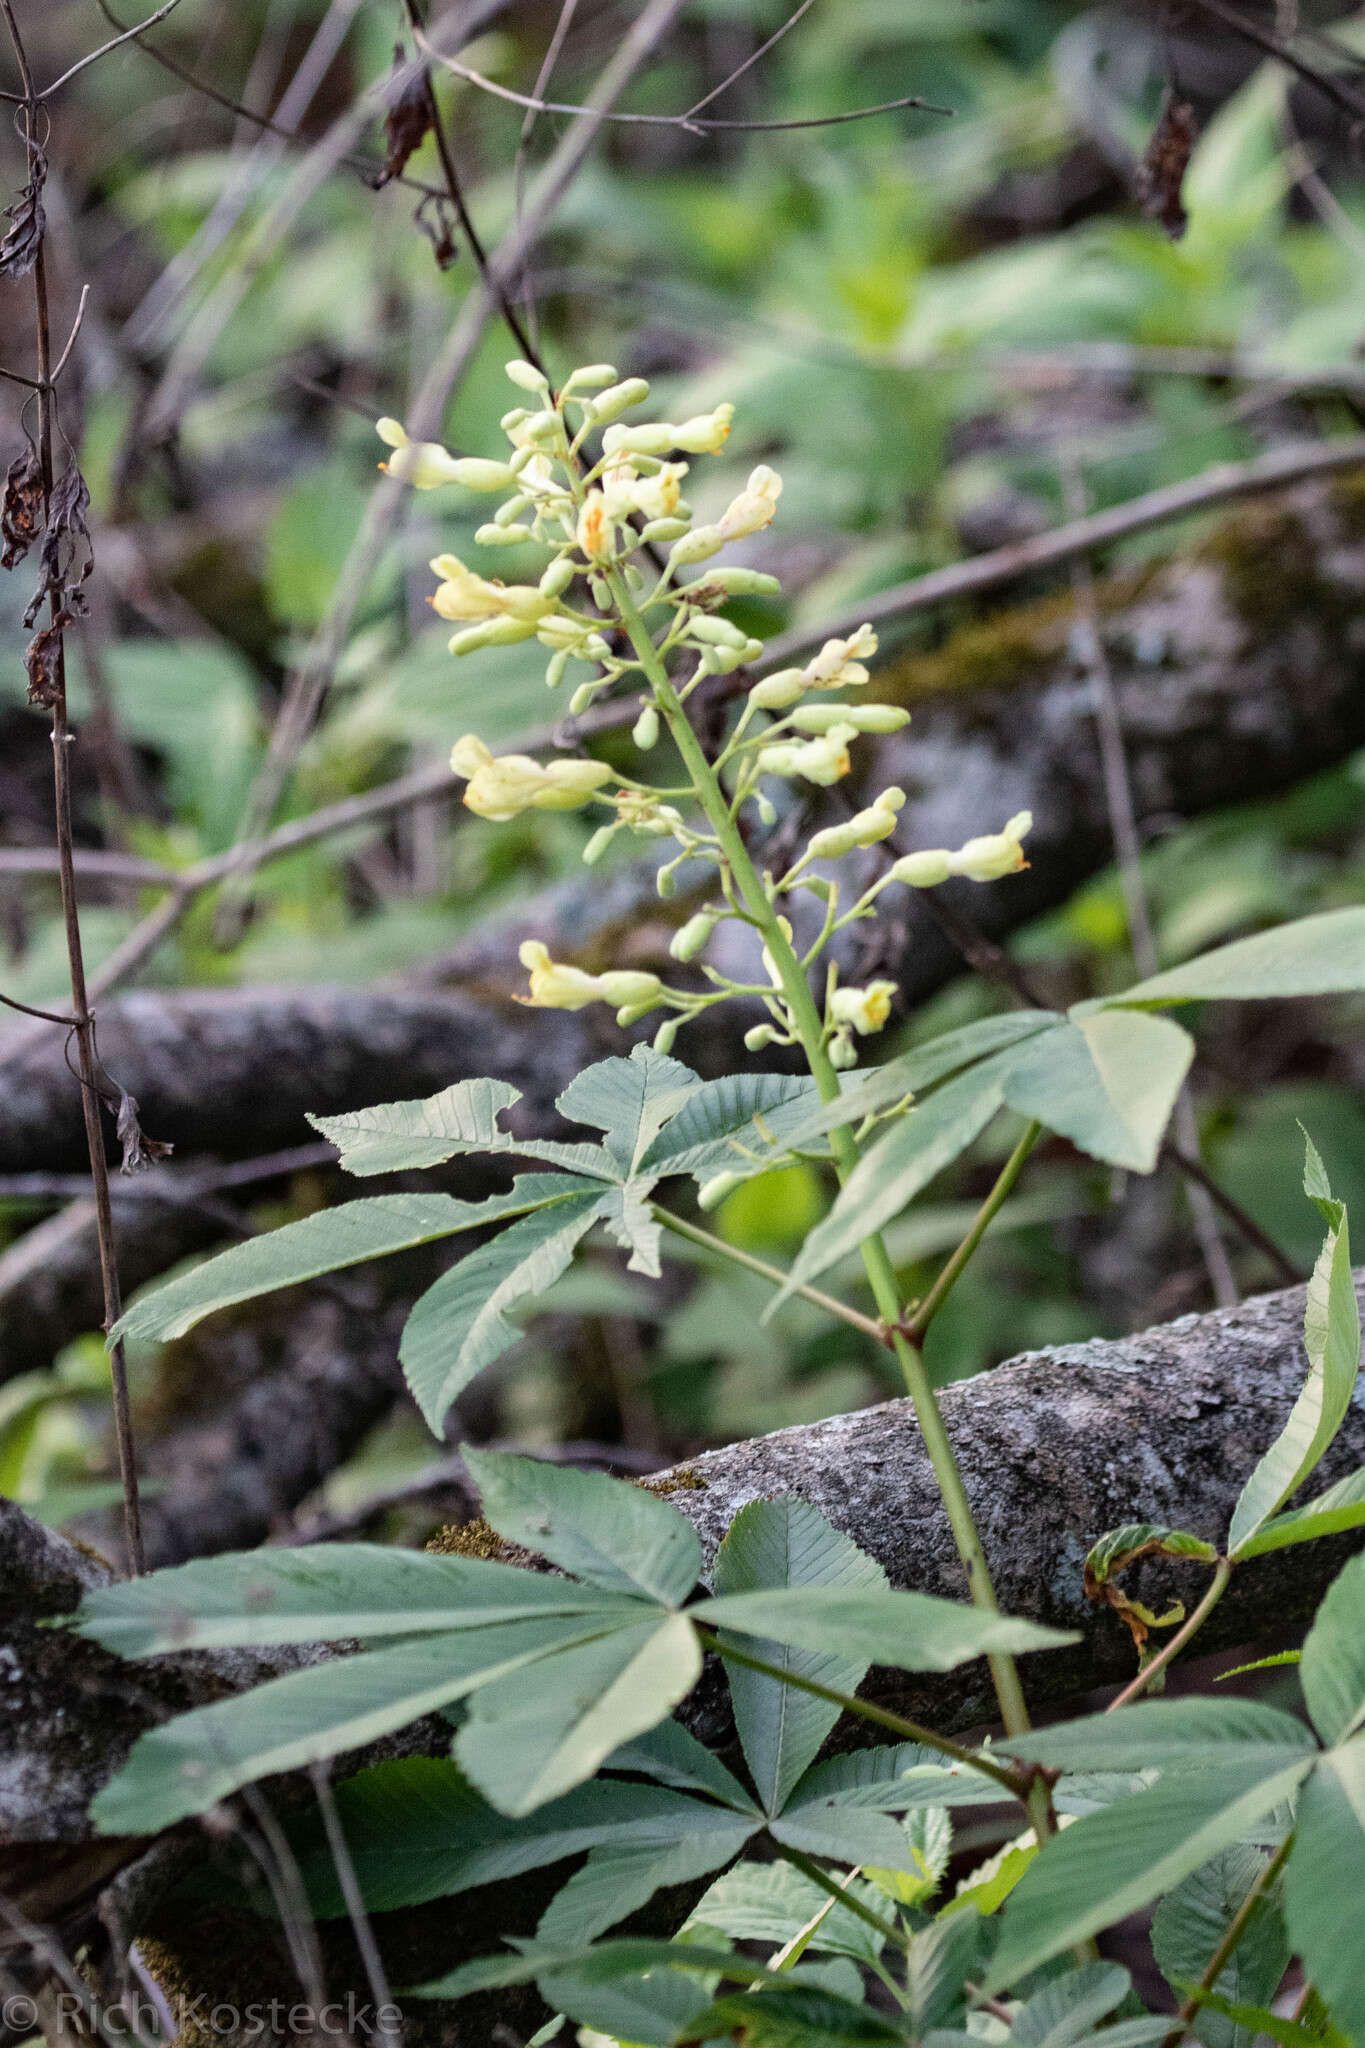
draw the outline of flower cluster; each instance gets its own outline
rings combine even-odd
[[[632,738],[645,756],[668,734],[686,772],[683,786],[661,787],[589,758],[496,756],[475,733],[460,737],[451,756],[472,812],[502,822],[527,811],[602,807],[608,815],[586,843],[584,859],[597,862],[619,833],[671,841],[677,849],[658,869],[659,894],[672,896],[683,864],[713,869],[718,893],[682,921],[669,948],[677,962],[701,961],[718,926],[730,919],[758,929],[766,981],[740,982],[702,963],[703,989],[669,987],[655,974],[619,969],[596,974],[553,960],[540,940],[521,947],[532,1005],[571,1009],[604,1000],[624,1023],[667,1009],[654,1043],[666,1050],[681,1021],[736,994],[761,1002],[768,1018],[746,1034],[749,1046],[804,1044],[839,1068],[857,1061],[857,1041],[885,1028],[898,990],[889,979],[841,986],[836,961],[826,961],[823,1009],[815,1005],[808,977],[839,931],[874,912],[880,891],[895,883],[926,889],[957,875],[986,882],[1023,868],[1027,812],[962,847],[901,854],[847,903],[825,865],[876,846],[896,832],[906,793],[890,787],[846,820],[817,829],[786,872],[773,876],[750,858],[742,826],[775,824],[779,783],[830,788],[851,774],[860,737],[894,733],[909,721],[902,707],[862,700],[878,638],[870,626],[827,641],[807,663],[749,679],[765,649],[725,611],[733,599],[777,594],[778,580],[753,566],[714,563],[723,549],[767,530],[783,492],[780,475],[761,463],[713,519],[697,522],[684,492],[693,457],[720,453],[732,429],[730,404],[676,422],[635,416],[650,388],[603,363],[574,370],[557,394],[536,366],[515,360],[507,374],[526,400],[502,417],[507,459],[453,455],[438,443],[412,442],[397,420],[378,421],[390,475],[423,491],[450,485],[500,496],[494,516],[475,533],[483,547],[540,547],[548,558],[536,581],[502,582],[445,553],[434,557],[433,611],[453,625],[452,654],[534,639],[547,652],[546,685],[557,690],[573,661],[590,670],[569,696],[575,715],[607,689],[639,692]],[[723,740],[708,758],[689,722],[688,701],[707,679],[721,677],[737,708]],[[788,911],[802,893],[819,904],[819,933],[798,952]]]

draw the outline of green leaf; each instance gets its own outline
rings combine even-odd
[[[1044,1986],[1021,2006],[1010,2028],[1010,2042],[1017,2048],[1071,2048],[1089,2035],[1096,2026],[1119,2007],[1132,1988],[1128,1970],[1110,1962],[1089,1963]]]
[[[1263,1760],[1267,1772],[1283,1768],[1297,1757],[1312,1757],[1313,1745],[1300,1720],[1258,1702],[1193,1696],[1188,1698],[1149,1700],[1015,1737],[999,1737],[997,1747],[1009,1754],[1068,1771],[1116,1771],[1211,1761],[1251,1765]]]
[[[709,1750],[674,1719],[662,1723],[614,1751],[606,1762],[605,1769],[647,1773],[664,1785],[702,1792],[745,1814],[757,1814],[759,1810],[739,1782]]]
[[[803,1948],[865,1961],[880,1955],[885,1942],[865,1921],[831,1899],[828,1892],[784,1860],[766,1864],[744,1861],[715,1881],[692,1910],[688,1924],[720,1930],[733,1940],[763,1943],[779,1949],[788,1947],[820,1915],[819,1924]],[[884,1914],[885,1909],[874,1887],[854,1883],[848,1893]]]
[[[942,1910],[946,1913],[971,1910],[984,1917],[995,1914],[1019,1883],[1039,1852],[1039,1841],[1030,1834],[1012,1840],[963,1878],[952,1898]]]
[[[539,1554],[562,1569],[610,1591],[640,1594],[669,1606],[677,1606],[693,1588],[701,1570],[701,1547],[693,1526],[660,1496],[624,1481],[519,1456],[472,1448],[464,1451],[465,1464],[480,1491],[485,1516],[500,1535]]]
[[[947,1670],[973,1657],[998,1651],[1020,1653],[1062,1646],[1078,1639],[1075,1635],[924,1594],[898,1590],[847,1591],[838,1587],[813,1586],[742,1594],[704,1600],[687,1610],[694,1619],[749,1637],[765,1638],[800,1648],[912,1670]]]
[[[139,1736],[122,1770],[98,1793],[90,1811],[102,1833],[153,1833],[190,1814],[204,1810],[248,1782],[362,1746],[505,1675],[603,1633],[604,1624],[589,1617],[548,1617],[533,1621],[507,1623],[332,1660],[272,1680],[248,1692],[180,1716]]]
[[[834,1128],[838,1123],[852,1123],[924,1089],[991,1054],[1009,1049],[1062,1023],[1056,1012],[1024,1009],[982,1019],[940,1035],[879,1067],[849,1077],[838,1101],[813,1110],[808,1125],[797,1130],[796,1139]]]
[[[1031,1040],[1014,1056],[1005,1079],[1004,1098],[1013,1109],[1067,1138],[1090,1155],[1123,1168],[1145,1173],[1152,1172],[1169,1118],[1194,1055],[1194,1042],[1180,1026],[1138,1011],[1104,1010],[1063,1024]]]
[[[1199,1983],[1235,1916],[1263,1875],[1270,1858],[1265,1851],[1244,1843],[1232,1843],[1192,1873],[1162,1899],[1152,1920],[1152,1940],[1155,1959],[1166,1981],[1182,1996],[1181,1986]],[[1230,2001],[1247,2005],[1268,2005],[1290,1961],[1289,1943],[1278,1901],[1269,1896],[1254,1913],[1233,1954],[1212,1988]],[[1195,2017],[1194,2031],[1207,2048],[1252,2048],[1253,2034],[1206,2007]]]
[[[1302,1792],[1298,1806],[1294,1846],[1285,1871],[1284,1887],[1288,1931],[1305,1973],[1326,2002],[1335,2024],[1357,2044],[1365,2039],[1365,1944],[1361,1939],[1361,1902],[1365,1895],[1365,1742],[1358,1738],[1325,1756]]]
[[[745,1172],[764,1170],[787,1156],[786,1129],[795,1125],[819,1097],[812,1080],[795,1076],[745,1072],[710,1080],[691,1092],[684,1104],[640,1155],[637,1170],[662,1174],[694,1173],[701,1180],[723,1169]]]
[[[1086,1580],[1100,1586],[1106,1585],[1116,1573],[1141,1556],[1155,1554],[1214,1562],[1218,1554],[1214,1545],[1185,1531],[1150,1523],[1131,1523],[1109,1532],[1093,1545],[1085,1561]]]
[[[456,1739],[456,1757],[477,1787],[498,1810],[514,1816],[527,1813],[586,1780],[618,1745],[667,1717],[692,1688],[701,1670],[701,1653],[694,1631],[684,1615],[660,1615],[562,1653],[548,1685],[526,1685],[516,1673],[506,1682],[487,1685],[473,1698],[469,1714]]]
[[[1004,1908],[1002,1936],[984,1988],[998,1993],[1070,1946],[1149,1904],[1242,1834],[1277,1803],[1289,1796],[1311,1767],[1311,1756],[1302,1755],[1285,1767],[1282,1752],[1268,1745],[1259,1759],[1203,1759],[1198,1767],[1169,1772],[1156,1786],[1076,1822],[1048,1841]],[[1127,1712],[1154,1712],[1161,1703]],[[1203,1703],[1224,1709],[1232,1702]]]
[[[981,1943],[981,1920],[973,1914],[940,1916],[913,1938],[907,1963],[905,1987],[909,2002],[913,2038],[921,2040],[928,2031],[961,2023],[966,1996],[966,1981],[975,1975]]]
[[[417,1300],[401,1333],[399,1356],[410,1391],[434,1434],[440,1435],[449,1406],[477,1371],[495,1359],[522,1334],[506,1315],[511,1306],[542,1293],[569,1265],[580,1240],[603,1213],[603,1194],[573,1192],[525,1217],[471,1253],[435,1281]]]
[[[930,1748],[910,1743],[854,1750],[813,1765],[800,1784],[801,1798],[819,1798],[846,1805],[870,1807],[880,1811],[903,1812],[929,1807],[1001,1802],[999,1781],[949,1760]]]
[[[919,1102],[865,1152],[824,1221],[811,1232],[791,1273],[791,1282],[808,1282],[892,1219],[939,1173],[973,1142],[1003,1103],[1005,1071],[1011,1054],[1004,1051],[972,1067]]]
[[[687,2021],[693,2039],[715,2036],[745,2044],[745,2048],[883,2048],[883,2044],[904,2044],[905,2037],[900,2028],[868,2006],[857,2005],[834,1992],[815,1985],[784,1985],[718,2000]]]
[[[951,1813],[944,1807],[926,1807],[908,1814],[901,1824],[907,1845],[896,1866],[864,1865],[865,1876],[884,1894],[907,1906],[921,1906],[935,1893],[947,1870],[952,1848],[953,1827]]]
[[[1327,1592],[1303,1645],[1300,1675],[1308,1711],[1323,1743],[1328,1746],[1342,1742],[1357,1732],[1365,1720],[1365,1552],[1348,1561]]]
[[[659,1854],[685,1838],[728,1843],[743,1822],[724,1810],[655,1785],[633,1784],[601,1777],[520,1819],[510,1819],[486,1804],[450,1758],[408,1757],[370,1767],[335,1788],[337,1809],[363,1895],[371,1911],[388,1911],[513,1877],[601,1847]],[[306,1829],[294,1829],[294,1847],[315,1913],[336,1918],[347,1910],[334,1859],[321,1823],[313,1820]]]
[[[751,1502],[738,1512],[716,1554],[713,1581],[717,1595],[740,1594],[766,1588],[814,1585],[885,1589],[885,1570],[847,1537],[834,1529],[812,1505],[788,1495],[772,1500]],[[727,1671],[736,1724],[753,1783],[766,1812],[778,1813],[839,1717],[840,1708],[736,1664]],[[842,1692],[855,1692],[866,1673],[868,1660],[792,1648],[779,1642],[752,1643],[754,1653],[803,1677]]]
[[[633,1175],[661,1129],[704,1084],[690,1068],[644,1044],[633,1048],[629,1058],[609,1058],[583,1070],[558,1098],[555,1106],[566,1119],[594,1126],[604,1131],[606,1148],[622,1174]]]
[[[187,1649],[275,1645],[444,1632],[548,1615],[602,1614],[608,1619],[638,1617],[638,1604],[599,1591],[490,1560],[431,1554],[368,1544],[338,1544],[224,1554],[100,1587],[86,1594],[70,1626],[126,1659]]]
[[[891,1870],[913,1868],[908,1839],[902,1826],[886,1814],[867,1809],[796,1797],[768,1826],[774,1840],[808,1855],[852,1866],[872,1865]]]
[[[1349,1531],[1365,1523],[1365,1466],[1299,1508],[1273,1517],[1262,1525],[1239,1548],[1238,1555],[1241,1562],[1283,1547]]]
[[[1256,1000],[1365,990],[1365,908],[1350,907],[1306,917],[1228,945],[1145,980],[1117,996],[1103,999],[1108,1004],[1155,1007],[1203,999]]]
[[[1214,1991],[1198,1994],[1207,2009],[1219,2012],[1252,2036],[1264,2036],[1286,2048],[1352,2048],[1346,2036],[1334,2026],[1315,2016],[1306,2021],[1292,2021],[1263,2007],[1236,2004]],[[1310,2001],[1309,2010],[1321,2004],[1315,1991]]]
[[[476,1990],[508,1988],[530,1982],[553,1971],[579,1970],[585,1981],[607,1983],[658,1970],[688,1975],[716,1975],[741,1984],[771,1980],[767,1968],[720,1946],[690,1942],[655,1940],[637,1937],[616,1939],[587,1948],[559,1951],[529,1943],[520,1954],[494,1954],[464,1963],[439,1979],[404,1988],[400,1995],[418,1998],[458,1998]]]
[[[1320,1159],[1310,1140],[1306,1140],[1305,1191],[1324,1214],[1330,1228],[1308,1284],[1305,1314],[1305,1340],[1310,1373],[1281,1434],[1257,1464],[1236,1503],[1229,1534],[1229,1554],[1234,1558],[1315,1468],[1334,1439],[1348,1411],[1356,1383],[1361,1355],[1361,1325],[1351,1266],[1347,1218],[1344,1205],[1332,1200]]]
[[[635,1178],[611,1191],[602,1201],[600,1215],[607,1233],[621,1248],[630,1252],[628,1270],[657,1278],[661,1275],[661,1226],[654,1218],[649,1199],[657,1183],[654,1178]]]
[[[396,1194],[367,1198],[329,1208],[234,1246],[137,1300],[122,1317],[111,1337],[137,1342],[178,1338],[216,1310],[323,1274],[562,1200],[581,1185],[562,1175],[522,1176],[507,1193],[472,1203],[441,1194]]]
[[[734,1861],[758,1825],[730,1817],[727,1825],[698,1834],[638,1847],[620,1847],[610,1844],[594,1850],[551,1901],[537,1926],[536,1941],[564,1945],[588,1942],[646,1904],[661,1888],[693,1882]]]
[[[454,1084],[428,1098],[397,1101],[329,1117],[309,1116],[309,1122],[339,1150],[341,1167],[354,1175],[363,1176],[430,1167],[467,1152],[513,1153],[545,1160],[574,1172],[610,1180],[617,1178],[613,1156],[599,1145],[520,1138],[501,1129],[497,1118],[521,1099],[521,1091],[504,1082],[481,1077]]]

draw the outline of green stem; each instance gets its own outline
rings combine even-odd
[[[1281,1844],[1241,1902],[1202,1976],[1196,1989],[1180,2008],[1177,2025],[1162,2039],[1161,2048],[1178,2048],[1203,2002],[1202,1995],[1212,1990],[1241,1941],[1288,1858],[1293,1841],[1292,1831]]]
[[[717,1633],[702,1623],[693,1624],[703,1645],[725,1659],[834,1705],[851,1714],[921,1746],[928,1747],[1000,1784],[1007,1795],[1025,1802],[1025,1776],[971,1750],[891,1710],[833,1688],[721,1640]]]
[[[1041,1133],[1042,1126],[1036,1121],[1030,1123],[1002,1169],[966,1235],[940,1273],[929,1293],[906,1324],[906,1334],[913,1345],[922,1346],[928,1329],[972,1257],[986,1231],[1014,1186],[1025,1163]]]
[[[840,1082],[825,1045],[823,1020],[798,959],[767,896],[721,786],[692,727],[620,571],[613,568],[607,576],[620,615],[721,850],[780,977],[783,995],[802,1043],[816,1088],[825,1103],[837,1100]],[[901,1304],[891,1261],[880,1234],[865,1238],[860,1250],[879,1314],[892,1333],[892,1343],[935,1474],[973,1603],[987,1612],[999,1612],[987,1561],[957,1462],[920,1349],[899,1328]],[[1011,1735],[1023,1734],[1031,1726],[1014,1658],[997,1653],[988,1660],[1004,1726]],[[841,1182],[851,1174],[860,1156],[851,1129],[842,1124],[830,1132],[831,1150]]]
[[[1156,1676],[1166,1668],[1202,1627],[1226,1591],[1232,1572],[1230,1560],[1220,1558],[1209,1585],[1199,1603],[1176,1633],[1165,1644],[1161,1650],[1114,1700],[1106,1711],[1113,1712],[1137,1699]]]
[[[892,1942],[906,1954],[910,1948],[910,1938],[903,1929],[853,1896],[817,1863],[802,1852],[775,1841],[774,1845],[780,1858],[788,1862],[841,1906],[872,1928],[885,1940]]]
[[[651,1203],[653,1216],[669,1230],[702,1248],[757,1274],[780,1288],[786,1288],[880,1343],[884,1342],[884,1329],[880,1323],[819,1289],[799,1283],[794,1284],[783,1269],[743,1250],[701,1227],[675,1215],[657,1203]]]

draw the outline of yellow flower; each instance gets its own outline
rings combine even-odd
[[[807,847],[807,858],[840,858],[855,849],[868,847],[889,836],[896,827],[898,812],[906,800],[905,791],[894,787],[883,792],[872,805],[860,811],[843,824],[827,828],[814,834]]]
[[[729,436],[735,408],[731,403],[724,403],[708,414],[693,417],[672,429],[672,445],[688,453],[716,453],[723,447]]]
[[[804,674],[808,687],[834,689],[865,684],[869,679],[869,673],[862,661],[877,652],[878,638],[870,625],[864,624],[848,639],[831,639],[825,643],[819,653],[805,668]]]
[[[531,975],[528,1001],[532,1006],[576,1010],[594,1001],[606,1001],[617,1007],[638,1010],[664,993],[658,977],[648,973],[628,970],[613,970],[596,976],[574,966],[553,961],[544,943],[533,939],[522,942],[518,956]]]
[[[802,741],[778,742],[759,751],[756,764],[760,773],[800,777],[821,786],[830,786],[851,771],[848,741],[856,736],[856,728],[849,724],[834,725],[824,736]]]
[[[897,984],[888,980],[878,980],[863,988],[849,987],[836,989],[830,1001],[830,1011],[833,1021],[862,1035],[869,1035],[880,1031],[889,1019],[892,1001],[897,991]]]
[[[1023,810],[1010,819],[1001,833],[975,837],[956,852],[937,848],[907,855],[896,861],[890,871],[892,878],[914,887],[933,887],[953,876],[962,876],[978,882],[991,881],[1027,868],[1021,841],[1032,825],[1032,813]]]
[[[534,586],[506,585],[497,580],[488,580],[471,571],[455,555],[446,553],[432,559],[430,566],[442,580],[429,602],[440,617],[453,621],[475,621],[503,617],[536,624],[554,609],[555,598]]]
[[[457,741],[451,755],[451,769],[469,782],[463,801],[475,814],[497,822],[506,822],[528,809],[569,810],[581,807],[613,775],[609,765],[591,760],[562,760],[543,765],[524,755],[494,756],[483,741],[469,733]]]
[[[782,478],[768,466],[760,466],[751,473],[746,488],[731,502],[719,521],[719,529],[726,541],[745,537],[764,529],[772,522],[782,487]]]
[[[475,490],[501,490],[513,481],[513,472],[506,464],[477,458],[455,458],[440,443],[412,442],[402,424],[392,417],[377,420],[376,430],[382,440],[395,451],[393,458],[379,467],[387,473],[419,490],[429,490],[449,484],[460,484]]]
[[[578,545],[589,560],[604,560],[613,552],[613,538],[611,522],[608,516],[607,503],[602,491],[594,489],[588,492],[580,512],[577,527]]]

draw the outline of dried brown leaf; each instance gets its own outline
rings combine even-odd
[[[399,45],[394,52],[395,82],[389,99],[384,124],[386,148],[381,183],[386,183],[401,175],[409,160],[431,129],[431,97],[425,73],[419,71],[404,78],[408,63]]]
[[[71,622],[71,613],[60,610],[56,617],[36,635],[25,650],[25,664],[28,675],[28,700],[32,705],[51,709],[59,700],[61,692],[59,673],[63,631]]]
[[[1159,222],[1173,241],[1183,238],[1188,218],[1183,201],[1183,183],[1199,128],[1192,105],[1166,92],[1158,120],[1138,173],[1137,189],[1144,216]]]
[[[158,1161],[170,1156],[174,1149],[171,1143],[147,1137],[140,1126],[138,1101],[125,1090],[120,1090],[116,1122],[116,1133],[122,1147],[120,1173],[130,1176],[150,1168]]]
[[[47,174],[47,161],[42,152],[30,144],[30,177],[17,198],[4,212],[4,218],[11,223],[0,242],[0,276],[16,280],[25,277],[34,267],[41,249],[45,228],[45,212],[41,200]]]
[[[22,560],[37,539],[42,521],[43,503],[41,464],[36,447],[31,444],[11,462],[6,474],[0,511],[0,536],[4,543],[0,564],[6,569],[12,569]]]

